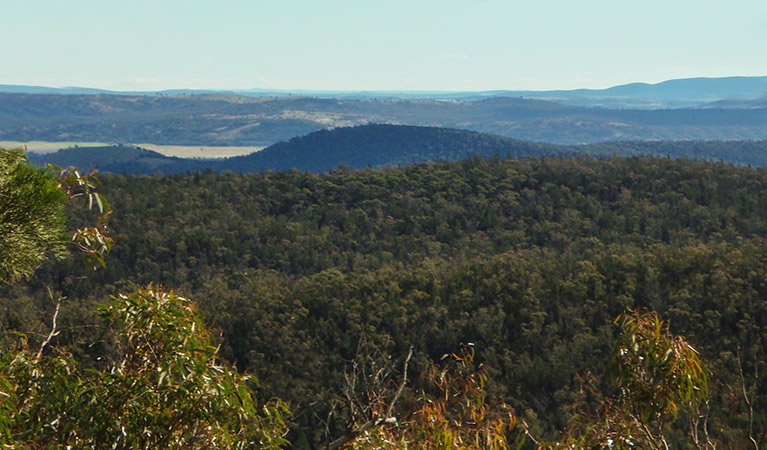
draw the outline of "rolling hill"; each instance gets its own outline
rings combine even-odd
[[[32,152],[28,153],[28,159],[33,163],[39,165],[52,164],[62,168],[73,166],[85,171],[97,170],[101,172],[120,174],[174,174],[198,171],[203,171],[210,168],[213,160],[189,159],[166,156],[153,151],[133,146],[115,145],[116,146],[66,148],[53,153],[39,154]]]
[[[273,145],[261,151],[248,155],[223,159],[189,159],[170,157],[138,147],[119,145],[107,147],[67,148],[48,154],[30,154],[30,160],[37,164],[54,164],[61,167],[71,166],[114,173],[141,174],[161,173],[170,174],[204,170],[246,172],[282,171],[294,169],[313,172],[326,172],[343,166],[355,169],[366,167],[402,166],[413,163],[442,160],[459,160],[471,155],[482,156],[500,155],[517,157],[573,154],[571,150],[560,146],[520,141],[504,137],[462,130],[398,125],[365,125],[318,131]]]
[[[499,136],[454,129],[383,124],[341,128],[319,131],[276,144],[256,153],[226,159],[213,165],[214,169],[246,172],[281,171],[295,169],[303,171],[324,172],[343,166],[356,169],[366,167],[402,166],[419,162],[460,160],[472,155],[488,157],[494,155],[518,157],[571,154],[571,150],[554,145],[520,141]]]
[[[215,93],[172,95],[42,94],[0,93],[0,141],[64,141],[126,143],[146,142],[155,144],[207,146],[267,146],[318,130],[374,123],[455,128],[500,135],[522,140],[570,145],[623,140],[708,140],[767,139],[767,110],[762,99],[733,98],[702,104],[695,108],[659,109],[613,109],[570,105],[565,97],[521,98],[531,93],[498,92],[492,94],[446,100],[427,98],[338,98],[296,96],[256,97],[231,93]],[[568,91],[570,95],[592,96],[589,92],[576,93]],[[643,92],[651,86],[630,88]]]
[[[155,152],[131,146],[69,148],[43,155],[30,153],[30,160],[39,165],[50,163],[63,167],[72,165],[82,168],[122,174],[147,174],[158,173],[173,174],[207,170],[241,172],[285,171],[293,169],[312,172],[327,172],[340,167],[352,168],[402,166],[420,162],[460,160],[470,156],[489,157],[497,155],[502,157],[559,156],[582,154],[598,157],[625,156],[653,156],[721,161],[736,165],[767,166],[767,141],[626,141],[574,146],[565,146],[517,140],[500,136],[455,129],[399,125],[372,124],[318,131],[275,144],[263,150],[248,155],[223,159],[188,159],[165,156]]]

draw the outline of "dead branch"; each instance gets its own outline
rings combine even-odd
[[[748,437],[753,445],[755,450],[759,450],[759,446],[756,440],[753,436],[753,418],[754,416],[752,399],[749,397],[745,379],[743,371],[740,353],[740,346],[738,346],[736,355],[737,359],[739,375],[741,380],[742,395],[748,410]],[[755,364],[754,381],[754,386],[758,377],[758,364]]]
[[[56,336],[60,333],[56,330],[57,324],[57,317],[59,313],[61,303],[65,297],[59,297],[56,302],[55,310],[52,319],[52,326],[50,331],[46,339],[42,343],[38,352],[35,359],[35,362],[39,362],[42,358],[42,355],[45,348],[55,336]],[[48,292],[51,299],[53,300],[53,294],[50,288],[48,288]]]
[[[356,428],[348,431],[338,438],[326,444],[324,450],[336,450],[348,443],[372,428],[388,423],[396,423],[396,418],[392,415],[396,403],[401,395],[407,380],[407,375],[408,365],[413,353],[413,347],[411,346],[405,359],[403,364],[402,375],[402,379],[393,398],[389,404],[383,417],[374,417]]]

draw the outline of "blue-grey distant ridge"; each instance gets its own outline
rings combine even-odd
[[[278,97],[303,96],[345,99],[428,99],[462,101],[471,101],[484,98],[505,97],[517,97],[553,101],[567,105],[619,109],[658,109],[681,108],[745,108],[760,107],[767,99],[767,76],[732,76],[728,77],[708,78],[704,77],[675,79],[653,84],[637,82],[600,89],[549,90],[545,91],[517,90],[463,91],[376,91],[301,90],[247,89],[218,90],[214,89],[177,89],[154,91],[115,91],[82,87],[67,87],[57,88],[37,86],[0,85],[0,93],[84,95],[155,95],[170,96],[216,94],[230,94],[254,97]]]

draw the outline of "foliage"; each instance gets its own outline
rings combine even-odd
[[[474,368],[474,350],[472,345],[468,345],[458,354],[444,355],[445,364],[432,364],[426,374],[429,384],[429,393],[425,390],[419,394],[419,407],[407,418],[401,421],[392,420],[386,425],[368,430],[351,444],[350,448],[357,450],[374,449],[395,449],[408,448],[418,450],[446,450],[450,449],[471,450],[505,450],[511,447],[510,437],[518,421],[504,402],[494,404],[488,401],[486,390],[487,375],[482,367]],[[525,441],[518,432],[517,443],[520,447]]]
[[[58,188],[56,178],[50,170],[42,169],[29,165],[25,160],[23,150],[8,150],[0,149],[0,284],[11,283],[31,274],[44,258],[50,255],[58,255],[62,251],[65,240],[64,215],[63,209],[67,196]]]
[[[63,190],[70,201],[81,198],[87,202],[87,209],[92,210],[94,206],[98,208],[99,215],[95,225],[89,225],[77,228],[72,234],[71,240],[77,249],[84,257],[86,265],[94,265],[99,264],[102,268],[106,267],[104,258],[108,255],[111,250],[113,239],[108,233],[108,218],[112,211],[104,196],[97,192],[98,181],[95,177],[95,172],[81,174],[75,167],[69,167],[65,169],[50,165],[49,167],[59,171],[59,187]]]
[[[611,367],[613,375],[620,386],[620,402],[629,406],[629,412],[650,434],[650,425],[655,424],[654,434],[663,435],[665,424],[676,419],[680,405],[698,404],[708,397],[708,384],[707,375],[698,356],[698,351],[689,344],[683,337],[672,335],[668,328],[668,323],[661,321],[655,312],[645,313],[634,312],[624,315],[621,321],[622,332],[617,342],[617,350],[612,360]]]
[[[548,444],[547,448],[634,449],[668,450],[670,446],[667,436],[668,426],[677,419],[680,409],[685,409],[688,415],[698,415],[700,403],[708,401],[708,383],[706,370],[699,359],[698,352],[681,336],[674,335],[669,331],[668,323],[661,320],[655,312],[628,311],[616,320],[621,322],[621,333],[616,342],[616,347],[610,362],[609,372],[618,384],[619,392],[615,398],[605,398],[597,413],[586,416],[565,441]],[[698,445],[696,429],[691,429],[690,441]]]
[[[62,256],[66,238],[64,205],[79,198],[85,199],[89,210],[98,206],[99,214],[96,226],[84,226],[72,231],[71,241],[85,257],[86,263],[97,263],[104,267],[104,258],[111,249],[112,238],[108,236],[107,217],[112,212],[103,196],[95,191],[97,182],[92,174],[81,174],[73,168],[63,169],[53,166],[43,169],[27,164],[22,150],[0,150],[0,284],[8,284],[30,275],[46,256]],[[57,177],[54,171],[59,172]]]
[[[0,435],[6,448],[129,448],[133,449],[280,448],[285,442],[287,408],[277,400],[259,406],[248,384],[256,380],[238,373],[218,360],[217,350],[199,315],[188,300],[154,286],[150,286],[131,295],[118,297],[102,311],[111,324],[120,352],[117,360],[104,363],[103,369],[82,369],[68,354],[43,355],[43,348],[35,355],[22,343],[21,349],[6,355],[1,366],[3,395],[0,399]]]

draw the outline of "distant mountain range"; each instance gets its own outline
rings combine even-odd
[[[103,172],[134,174],[164,173],[169,174],[206,170],[244,172],[284,171],[294,169],[301,171],[324,172],[343,167],[352,168],[398,166],[429,161],[458,160],[472,156],[487,157],[526,157],[586,155],[597,156],[634,156],[641,155],[700,158],[744,165],[767,166],[767,141],[737,141],[625,142],[620,142],[579,146],[567,146],[529,142],[464,130],[398,125],[366,125],[317,131],[305,136],[290,139],[249,155],[217,160],[187,159],[164,156],[155,152],[129,146],[116,146],[97,148],[71,148],[44,155],[31,153],[29,157],[32,162],[41,165],[50,163],[62,167],[73,165],[83,170],[97,169]]]
[[[140,143],[197,146],[267,146],[318,130],[375,123],[463,129],[531,141],[571,145],[623,140],[752,140],[767,139],[767,99],[737,97],[736,79],[726,79],[715,95],[710,93],[708,100],[728,94],[729,98],[691,108],[653,109],[617,109],[568,105],[553,97],[546,100],[489,94],[459,99],[409,98],[332,98],[300,96],[260,97],[222,93],[183,95],[40,94],[0,93],[0,141],[18,141]],[[679,97],[691,95],[681,85],[707,86],[711,80],[688,80],[682,85],[671,83],[652,86],[638,85],[616,88],[608,93],[597,91],[600,95],[626,98],[632,93],[645,92],[647,102],[652,101],[651,90],[658,99],[678,88]],[[757,93],[757,85],[766,79],[746,79],[753,96]],[[587,91],[568,91],[572,95],[595,96]]]
[[[522,90],[503,90],[472,92],[450,91],[339,91],[250,89],[246,90],[202,90],[180,89],[157,91],[115,91],[78,87],[55,88],[35,86],[0,85],[0,93],[81,95],[172,96],[230,94],[254,97],[287,97],[291,96],[365,100],[370,99],[423,99],[469,101],[499,97],[512,97],[553,101],[566,105],[620,109],[652,109],[726,107],[754,107],[754,102],[762,108],[767,99],[767,76],[735,77],[670,79],[656,84],[634,83],[602,89],[585,89],[540,91]]]
[[[570,105],[609,108],[654,109],[681,108],[699,108],[722,107],[743,107],[754,101],[767,101],[767,77],[728,77],[724,78],[695,78],[671,80],[655,84],[633,83],[599,90],[583,89],[564,91],[527,92],[526,98],[551,100]]]

